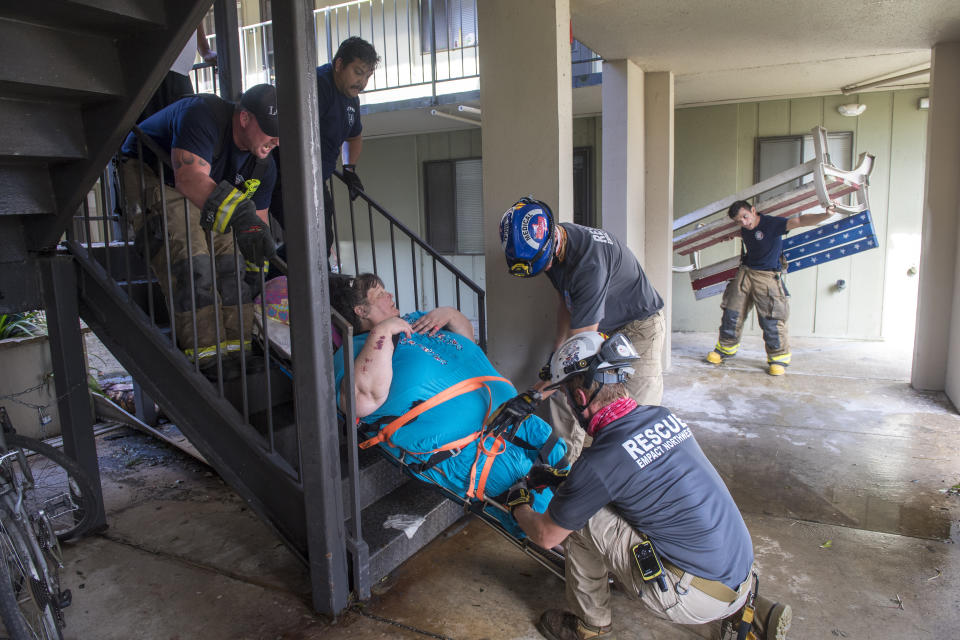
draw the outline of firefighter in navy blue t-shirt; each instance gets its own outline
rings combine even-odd
[[[741,236],[745,253],[737,274],[726,286],[721,304],[723,312],[718,341],[713,351],[707,353],[707,361],[718,365],[726,358],[735,355],[739,347],[743,324],[752,304],[756,307],[758,322],[762,331],[770,375],[783,375],[791,360],[787,326],[789,311],[788,295],[782,280],[783,268],[781,261],[783,235],[795,228],[815,225],[830,217],[835,209],[828,205],[826,213],[800,215],[789,219],[758,214],[753,206],[743,200],[732,203],[727,215],[741,226]]]
[[[623,333],[609,337],[596,331],[575,334],[558,348],[551,361],[551,388],[559,389],[583,428],[593,437],[593,445],[584,450],[569,472],[538,465],[501,500],[533,543],[547,549],[564,544],[567,611],[555,608],[544,612],[536,626],[550,640],[598,639],[612,633],[609,575],[629,598],[640,600],[653,615],[680,624],[712,624],[711,637],[728,639],[741,621],[753,622],[761,640],[783,640],[791,622],[791,608],[759,596],[751,537],[733,498],[685,423],[665,407],[637,405],[624,384],[640,356]],[[555,495],[543,514],[530,508],[531,488],[555,486]]]
[[[323,183],[326,235],[328,255],[334,240],[332,221],[334,206],[328,180],[336,168],[338,158],[343,151],[343,177],[349,188],[351,199],[355,198],[358,191],[363,191],[363,185],[356,172],[356,164],[362,150],[362,129],[359,94],[364,90],[381,59],[372,45],[359,37],[350,37],[341,43],[331,63],[324,64],[316,69],[320,142],[321,150],[321,176]],[[270,211],[283,227],[285,214],[278,181]]]
[[[236,104],[208,94],[182,98],[138,124],[144,134],[170,155],[174,170],[164,166],[162,184],[160,162],[145,144],[141,149],[134,132],[127,137],[121,150],[124,159],[122,174],[126,210],[133,223],[137,247],[149,258],[171,312],[178,346],[207,373],[216,373],[217,351],[229,358],[230,370],[235,372],[240,349],[249,348],[253,323],[253,296],[266,260],[276,252],[266,219],[277,171],[269,155],[279,143],[276,92],[272,85],[262,84],[248,89]],[[237,261],[234,255],[234,235],[250,276],[237,280]]]

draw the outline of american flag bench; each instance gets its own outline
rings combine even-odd
[[[737,256],[704,266],[700,265],[700,251],[740,236],[740,226],[726,216],[726,211],[735,201],[753,199],[771,190],[798,179],[809,180],[793,190],[759,202],[756,206],[758,213],[789,218],[818,205],[825,207],[832,204],[843,217],[830,220],[808,231],[784,238],[784,255],[790,272],[824,263],[877,247],[877,241],[869,211],[868,178],[873,166],[874,156],[861,153],[856,169],[846,171],[831,165],[827,151],[826,130],[815,126],[812,131],[814,140],[815,158],[760,182],[746,189],[680,217],[674,223],[673,249],[676,254],[690,258],[690,265],[672,267],[676,271],[689,272],[695,296],[698,300],[723,292],[727,282],[736,274],[741,258]],[[851,196],[851,205],[845,202],[846,196]]]

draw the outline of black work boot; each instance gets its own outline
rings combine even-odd
[[[552,609],[544,612],[536,626],[538,630],[542,635],[550,640],[586,640],[596,638],[605,638],[609,640],[613,640],[612,625],[601,627],[596,627],[585,623],[574,614],[557,609]]]

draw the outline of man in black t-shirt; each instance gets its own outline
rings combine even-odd
[[[538,465],[500,501],[508,508],[533,543],[548,548],[564,544],[567,609],[546,610],[536,626],[550,640],[600,638],[613,632],[608,577],[610,573],[627,597],[640,600],[653,615],[680,624],[710,624],[711,637],[733,638],[730,631],[752,615],[760,639],[784,639],[792,617],[791,608],[759,597],[751,538],[738,509],[722,479],[700,449],[689,427],[668,409],[658,406],[639,406],[628,394],[624,384],[639,356],[621,333],[607,337],[593,331],[576,334],[557,349],[551,363],[552,383],[594,440],[568,472]],[[530,487],[555,486],[555,494],[544,514],[530,508]]]
[[[663,301],[649,281],[635,256],[625,244],[604,230],[570,223],[555,224],[552,212],[544,202],[524,197],[504,213],[500,223],[501,240],[511,274],[520,277],[532,277],[543,270],[558,293],[557,322],[553,350],[571,336],[584,331],[620,332],[629,338],[640,357],[627,384],[629,395],[640,405],[656,405],[660,403],[663,390],[661,357],[664,339]],[[555,394],[547,402],[548,421],[570,446],[570,460],[576,459],[583,445],[585,436],[564,400]],[[547,366],[541,370],[541,378],[549,378]],[[548,383],[541,381],[534,387],[539,391]]]
[[[789,219],[758,214],[755,208],[743,200],[732,203],[727,215],[741,226],[741,236],[745,253],[738,272],[726,287],[721,304],[723,312],[718,341],[714,349],[707,356],[707,361],[713,364],[721,364],[725,358],[735,355],[739,347],[742,327],[751,306],[756,306],[758,322],[763,334],[770,375],[783,375],[791,360],[787,328],[789,309],[788,295],[782,280],[782,236],[794,228],[815,225],[830,217],[835,209],[830,204],[826,213],[800,215]]]
[[[268,154],[279,144],[275,87],[263,83],[246,90],[237,105],[210,94],[185,97],[151,116],[138,125],[145,135],[170,156],[174,168],[166,167],[132,132],[122,145],[122,180],[126,210],[134,226],[136,245],[149,259],[171,312],[177,345],[207,373],[216,374],[217,351],[231,355],[231,365],[239,359],[239,350],[249,348],[252,333],[254,289],[266,261],[276,252],[266,219],[277,171]],[[251,278],[237,278],[237,260],[234,255],[234,236]]]

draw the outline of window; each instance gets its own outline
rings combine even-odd
[[[575,147],[573,151],[573,175],[574,223],[586,226],[596,226],[594,211],[593,176],[592,147]]]
[[[424,163],[427,242],[441,254],[483,255],[482,161],[478,158],[471,159],[433,161]]]
[[[459,49],[465,47],[471,47],[477,45],[477,19],[476,0],[420,0],[420,17],[421,51],[426,54],[431,52],[432,38],[429,15],[431,2],[432,6],[437,50]]]
[[[806,135],[763,138],[758,138],[755,167],[755,182],[759,182],[776,174],[801,164],[816,157],[812,133]],[[827,145],[831,163],[838,168],[849,170],[852,164],[853,138],[852,132],[836,132],[827,134]],[[763,201],[792,190],[812,180],[812,176],[806,176],[767,192],[758,197],[757,202]]]

